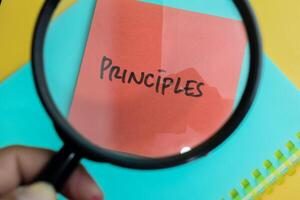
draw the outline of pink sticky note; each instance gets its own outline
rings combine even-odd
[[[84,137],[97,146],[122,152],[151,157],[162,157],[179,153],[202,143],[213,135],[227,120],[231,115],[239,81],[241,68],[246,46],[246,36],[242,23],[239,21],[140,2],[128,0],[103,0],[98,1],[72,104],[69,119],[76,129],[81,132]]]

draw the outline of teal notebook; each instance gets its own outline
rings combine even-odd
[[[205,157],[199,159],[190,163],[169,169],[148,171],[134,170],[125,169],[107,164],[96,163],[89,161],[83,161],[85,165],[104,190],[106,198],[110,200],[128,199],[133,200],[138,199],[151,200],[155,199],[166,200],[173,199],[200,200],[198,199],[211,200],[219,199],[231,190],[233,186],[238,185],[241,179],[248,176],[257,165],[257,163],[261,163],[294,136],[300,129],[300,95],[299,91],[265,54],[264,54],[262,80],[255,101],[247,117],[231,137]],[[40,102],[35,90],[29,63],[4,81],[0,86],[0,147],[17,144],[49,148],[57,150],[62,144],[54,130],[51,122]],[[76,30],[82,25],[86,25],[92,16],[87,14],[82,17],[83,12],[88,13],[93,8],[94,0],[79,0],[77,4],[71,6],[72,12],[65,11],[52,26],[53,29],[64,30],[64,33],[58,31],[49,36],[55,41],[62,34],[67,34],[75,40],[84,38],[85,33]],[[198,4],[196,0],[194,6],[189,6],[183,2],[175,4],[173,0],[155,1],[148,1],[152,3],[163,4],[169,6],[213,15],[220,14],[219,10],[224,10],[224,17],[236,18],[237,16],[221,3],[215,10],[205,9],[206,1]],[[75,56],[84,47],[75,47],[70,44],[68,53]],[[78,24],[69,30],[63,29],[70,19],[74,20],[76,17]],[[74,61],[70,59],[69,64]]]

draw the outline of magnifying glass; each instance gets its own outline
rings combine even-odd
[[[255,95],[260,73],[261,48],[259,34],[253,14],[247,1],[241,0],[210,2],[206,1],[175,3],[161,5],[155,1],[119,0],[82,0],[65,12],[58,20],[53,18],[55,12],[64,1],[54,0],[46,0],[37,21],[33,40],[32,63],[35,83],[39,96],[57,131],[64,143],[62,150],[55,155],[37,179],[51,183],[59,190],[76,167],[82,158],[137,169],[156,169],[174,166],[190,161],[207,154],[229,137],[242,121],[250,107]]]

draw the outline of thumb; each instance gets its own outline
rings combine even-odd
[[[5,197],[3,198],[0,199],[2,200],[56,200],[56,193],[54,189],[51,185],[44,183],[36,183],[34,184],[29,186],[21,187],[17,189]]]

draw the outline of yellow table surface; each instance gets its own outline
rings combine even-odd
[[[2,4],[0,6],[0,42],[1,46],[0,51],[1,58],[0,61],[0,83],[8,76],[14,72],[19,68],[28,62],[30,58],[30,51],[33,31],[37,16],[44,1],[42,0],[32,0],[28,1],[24,0],[2,0]],[[77,0],[64,0],[60,6],[59,12],[65,9]]]
[[[300,0],[251,0],[251,3],[254,9],[258,19],[263,37],[264,47],[265,51],[270,58],[296,86],[300,90]]]
[[[299,200],[300,198],[300,193],[299,189],[300,185],[300,167],[298,164],[298,166],[295,173],[291,176],[289,176],[285,177],[284,182],[279,185],[275,185],[271,193],[267,194],[264,194],[261,199],[262,200]]]

